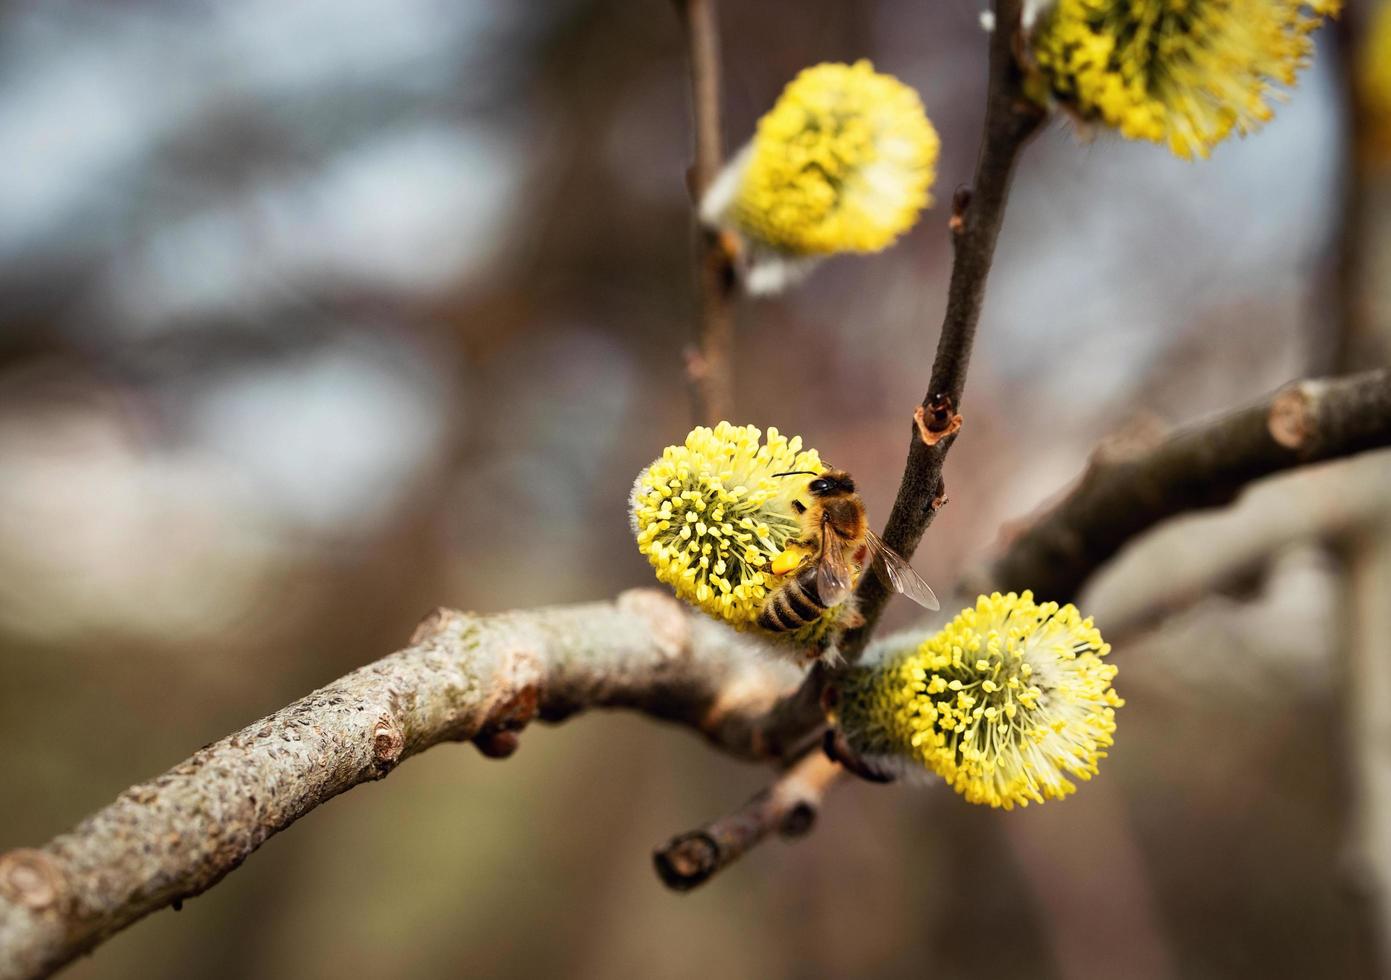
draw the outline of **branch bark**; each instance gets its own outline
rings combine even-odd
[[[115,802],[44,846],[0,854],[0,978],[11,980],[45,975],[151,912],[204,891],[238,866],[267,839],[337,794],[386,775],[402,760],[444,741],[471,741],[487,756],[502,757],[516,750],[518,734],[533,718],[555,723],[590,708],[626,708],[691,727],[735,757],[765,759],[773,749],[761,730],[769,708],[795,680],[796,671],[757,652],[754,644],[656,591],[637,590],[609,602],[479,617],[440,609],[419,626],[408,648],[368,665],[197,753],[163,775],[125,791]]]
[[[688,891],[698,886],[775,831],[785,839],[796,839],[811,830],[824,795],[844,773],[840,767],[820,752],[812,752],[795,764],[770,786],[754,796],[735,812],[688,833],[677,836],[654,852],[654,865],[663,882],[673,890]]]
[[[734,327],[733,310],[737,279],[729,252],[716,232],[697,226],[695,252],[699,299],[695,350],[687,357],[687,372],[691,386],[695,421],[711,425],[732,416],[733,400],[732,354]],[[685,29],[689,54],[694,132],[694,162],[689,175],[690,190],[696,207],[723,164],[719,35],[715,0],[675,0]]]
[[[1391,368],[1341,378],[1303,381],[1290,385],[1253,405],[1217,419],[1192,426],[1137,456],[1114,458],[1096,456],[1075,488],[1012,541],[986,575],[989,587],[1004,590],[1032,589],[1039,597],[1063,602],[1075,597],[1092,573],[1136,536],[1165,519],[1184,512],[1228,504],[1252,481],[1294,467],[1338,458],[1391,445]]]

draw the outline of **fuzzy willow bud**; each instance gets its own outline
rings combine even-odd
[[[892,638],[872,649],[865,663],[850,670],[839,689],[834,718],[854,751],[878,765],[906,772],[924,768],[939,775],[969,802],[1005,808],[1066,796],[1077,788],[1067,775],[1086,780],[1095,774],[1115,731],[1115,709],[1124,703],[1110,686],[1117,669],[1101,659],[1110,651],[1090,619],[1083,619],[1073,605],[1039,604],[1027,593],[983,596],[938,632],[916,643],[910,638]]]
[[[744,249],[747,286],[754,293],[775,292],[802,277],[821,257],[844,252],[871,253],[884,249],[913,226],[922,210],[929,205],[940,142],[916,92],[893,77],[875,72],[869,61],[850,64],[825,63],[803,70],[786,88],[774,106],[759,122],[754,139],[733,157],[708,190],[699,209],[706,225],[736,232]]]
[[[1297,71],[1308,64],[1313,54],[1312,32],[1338,10],[1340,0],[1121,0],[1057,0],[1039,14],[1028,39],[1027,60],[1031,69],[1030,94],[1043,103],[1058,103],[1082,120],[1112,127],[1126,137],[1164,143],[1180,158],[1204,157],[1233,131],[1244,135],[1272,118],[1271,100],[1278,97],[1277,86],[1293,86]]]
[[[630,498],[630,522],[640,552],[647,557],[659,580],[671,586],[680,598],[741,631],[757,629],[757,619],[765,598],[780,582],[767,568],[802,532],[793,502],[807,481],[777,477],[791,471],[819,472],[826,468],[815,450],[803,450],[800,437],[786,437],[770,426],[764,441],[761,429],[722,422],[713,428],[696,427],[681,445],[671,446],[637,477]],[[825,652],[846,611],[845,603],[826,610],[819,618],[792,632],[762,635],[791,647]]]

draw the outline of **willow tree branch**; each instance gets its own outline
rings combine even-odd
[[[661,880],[674,890],[685,891],[695,888],[775,831],[785,839],[793,839],[810,832],[824,795],[844,773],[838,765],[819,752],[813,752],[801,759],[770,786],[758,793],[732,814],[720,818],[696,830],[676,837],[654,852],[654,863]]]
[[[944,497],[943,464],[955,437],[970,358],[996,244],[1004,216],[1012,174],[1020,152],[1046,116],[1042,110],[1024,96],[1021,75],[1014,55],[1020,16],[1020,0],[996,0],[995,29],[990,43],[989,80],[983,136],[973,186],[956,194],[950,226],[955,253],[944,320],[927,390],[911,434],[907,459],[900,487],[882,536],[886,543],[907,558],[912,556]],[[854,662],[863,651],[890,595],[876,575],[865,575],[856,593],[866,625],[845,635],[840,651],[848,662]]]
[[[1288,386],[1253,405],[1223,417],[1189,427],[1139,455],[1116,458],[1096,456],[1075,488],[1015,539],[987,573],[989,586],[1003,590],[1032,589],[1038,596],[1063,602],[1076,596],[1091,574],[1140,533],[1176,514],[1230,503],[1253,481],[1281,471],[1391,445],[1391,368],[1339,378],[1301,381]]]
[[[1022,0],[995,0],[995,27],[990,44],[987,102],[974,185],[956,192],[949,227],[954,249],[946,310],[926,393],[914,417],[906,463],[897,496],[882,536],[887,544],[905,557],[911,557],[944,498],[943,463],[962,421],[958,413],[995,248],[1004,215],[1012,174],[1021,150],[1045,119],[1045,112],[1025,97],[1015,56]],[[817,664],[794,694],[774,710],[773,729],[784,742],[812,729],[821,716],[820,699],[831,671]],[[847,631],[838,645],[846,664],[857,661],[869,641],[890,595],[876,575],[865,575],[857,588],[857,602],[865,621],[862,627]]]
[[[533,717],[553,723],[590,708],[626,708],[691,727],[736,757],[763,758],[769,750],[759,727],[771,704],[795,681],[795,671],[756,652],[748,641],[660,593],[641,589],[607,602],[482,617],[440,609],[420,625],[408,648],[348,675],[201,751],[161,776],[127,790],[113,803],[42,847],[0,854],[0,979],[43,976],[151,912],[207,890],[276,833],[338,794],[386,775],[403,759],[444,741],[472,741],[485,754],[504,757],[516,748],[518,734]]]
[[[1372,942],[1367,955],[1378,976],[1391,973],[1391,790],[1391,751],[1385,735],[1391,731],[1391,667],[1384,653],[1391,620],[1385,597],[1391,593],[1391,514],[1384,514],[1347,534],[1325,536],[1342,571],[1337,672],[1344,784],[1350,813],[1344,835],[1342,874],[1357,902],[1349,912],[1361,919]],[[1338,197],[1331,215],[1328,263],[1318,295],[1325,315],[1308,317],[1314,354],[1325,353],[1327,370],[1344,372],[1391,362],[1391,324],[1376,323],[1371,311],[1384,296],[1369,247],[1391,229],[1384,207],[1377,207],[1378,130],[1358,68],[1368,55],[1366,9],[1348,9],[1332,23],[1334,92],[1343,111]]]
[[[1323,274],[1315,281],[1319,315],[1310,317],[1311,370],[1320,373],[1335,373],[1386,363],[1391,358],[1385,334],[1373,320],[1368,285],[1371,274],[1366,245],[1375,235],[1373,180],[1376,153],[1368,135],[1377,131],[1358,78],[1359,51],[1358,38],[1365,33],[1356,8],[1344,11],[1326,27],[1333,37],[1332,66],[1336,95],[1342,111],[1343,142],[1334,202],[1327,224],[1331,231]]]
[[[733,399],[732,354],[734,328],[733,313],[736,279],[730,253],[717,233],[698,226],[695,253],[699,300],[695,350],[687,359],[687,373],[691,384],[694,413],[697,423],[712,424],[731,417]],[[718,173],[723,163],[719,37],[715,0],[676,0],[685,31],[689,54],[694,130],[695,160],[689,175],[690,190],[697,209],[706,190]]]
[[[956,192],[949,227],[955,251],[944,320],[926,394],[915,417],[904,475],[882,538],[905,557],[911,557],[943,498],[942,465],[961,422],[957,415],[1014,166],[1023,147],[1045,119],[1044,111],[1024,97],[1021,74],[1015,59],[1022,0],[994,0],[996,28],[990,42],[987,101],[974,187]],[[765,736],[783,748],[803,744],[820,733],[824,718],[820,702],[831,672],[818,663],[795,692],[777,704],[766,720]],[[726,855],[710,841],[709,830],[718,823],[675,839],[667,848],[674,858],[664,866],[659,851],[658,868],[670,885],[674,866],[692,869],[699,884],[768,833],[766,827],[741,846],[731,847]],[[841,637],[840,651],[846,663],[856,662],[869,640],[890,594],[874,575],[865,575],[856,593],[865,624]]]

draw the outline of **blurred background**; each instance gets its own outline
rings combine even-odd
[[[608,0],[244,0],[240,3],[0,1],[0,680],[0,848],[41,843],[139,781],[330,679],[403,645],[417,619],[436,604],[482,611],[602,598],[653,581],[627,530],[625,495],[636,472],[690,427],[681,357],[696,310],[685,172],[691,155],[683,41],[671,4]],[[1375,976],[1386,918],[1375,889],[1391,869],[1383,742],[1364,738],[1391,703],[1385,599],[1391,595],[1391,467],[1384,453],[1267,482],[1230,510],[1171,523],[1125,552],[1081,603],[1117,647],[1120,739],[1098,778],[1068,801],[1006,814],[968,806],[943,788],[842,787],[806,841],[766,845],[692,895],[666,893],[650,868],[651,847],[743,802],[767,773],[715,755],[689,733],[630,716],[589,716],[555,730],[534,726],[505,765],[446,745],[308,815],[208,894],[141,922],[68,971],[71,978],[495,976]],[[1382,362],[1391,309],[1391,206],[1373,106],[1391,95],[1357,88],[1356,54],[1375,9],[1366,3],[1321,38],[1319,56],[1267,128],[1198,164],[1055,122],[1025,153],[1005,227],[967,394],[967,431],[947,465],[950,500],[915,563],[941,593],[1081,471],[1095,443],[1204,417],[1302,375]],[[794,294],[741,306],[736,420],[796,433],[860,479],[872,515],[886,516],[936,341],[950,256],[941,204],[884,256],[831,261]],[[735,149],[801,66],[866,57],[918,88],[944,141],[936,197],[970,179],[983,107],[985,42],[973,0],[771,0],[722,6],[727,142]]]

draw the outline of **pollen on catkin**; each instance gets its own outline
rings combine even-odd
[[[791,503],[806,486],[806,479],[778,478],[773,474],[800,471],[820,472],[825,468],[815,450],[803,449],[800,436],[786,437],[770,426],[764,439],[760,428],[720,422],[715,428],[696,427],[682,445],[670,446],[636,478],[630,498],[630,521],[639,549],[653,566],[659,580],[671,586],[678,597],[740,630],[753,630],[765,596],[778,585],[778,578],[763,569],[800,535],[800,523]],[[837,605],[797,632],[776,635],[776,639],[801,647],[820,647],[836,628],[843,608]]]
[[[1341,6],[1338,0],[1058,0],[1038,15],[1028,40],[1029,93],[1040,102],[1061,104],[1082,119],[1110,126],[1126,137],[1166,144],[1179,158],[1207,157],[1213,147],[1234,132],[1246,134],[1272,118],[1271,100],[1281,97],[1277,86],[1293,86],[1297,71],[1309,63],[1314,48],[1310,34]]]
[[[915,644],[902,638],[886,640],[844,678],[834,717],[853,749],[867,758],[908,770],[923,767],[941,776],[969,802],[1005,808],[1067,796],[1077,788],[1067,775],[1086,780],[1095,774],[1115,731],[1115,709],[1124,703],[1110,686],[1117,669],[1101,659],[1110,651],[1093,624],[1070,605],[1036,604],[1030,592],[984,595],[938,632]]]
[[[731,229],[740,235],[757,272],[757,262],[817,258],[840,252],[869,253],[884,249],[913,226],[922,210],[929,205],[940,141],[916,92],[892,76],[875,72],[869,60],[852,64],[824,63],[803,70],[786,88],[772,109],[759,121],[754,139],[731,160],[701,201],[701,218],[711,226]]]

